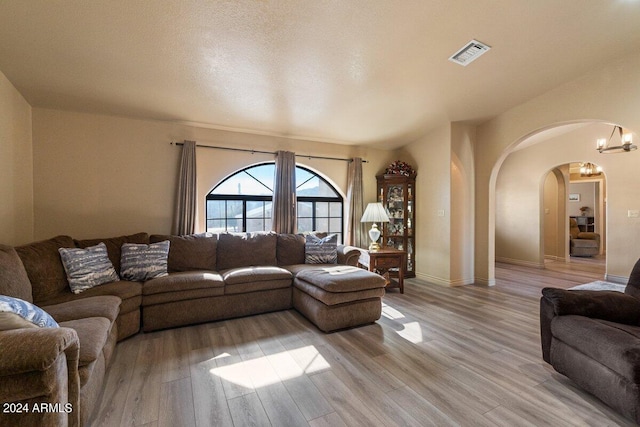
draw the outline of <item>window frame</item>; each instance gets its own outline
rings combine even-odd
[[[330,216],[330,203],[340,203],[340,224],[339,239],[341,242],[344,235],[344,199],[335,187],[322,176],[309,168],[299,165],[295,166],[307,172],[313,176],[302,183],[296,183],[297,188],[307,182],[312,178],[316,177],[334,192],[335,196],[330,197],[322,196],[300,196],[296,195],[296,219],[297,223],[300,221],[298,204],[302,202],[311,203],[312,205],[311,217],[303,217],[304,219],[311,218],[312,222],[312,230],[316,229],[318,218],[325,218],[329,221],[333,218],[338,218]],[[206,196],[205,201],[205,224],[207,231],[209,221],[216,220],[224,220],[225,231],[228,231],[228,224],[229,218],[225,216],[220,218],[210,218],[208,201],[212,200],[219,201],[230,201],[228,200],[242,201],[242,232],[246,232],[247,228],[247,202],[273,202],[273,195],[249,195],[227,194],[212,194],[215,190],[227,181],[237,175],[245,172],[254,179],[262,184],[263,183],[254,177],[247,171],[253,168],[266,165],[273,165],[275,168],[275,162],[263,162],[240,169],[231,174],[216,184]],[[316,207],[318,203],[329,203],[329,211],[327,217],[318,217]],[[327,230],[317,230],[320,231],[329,231]]]

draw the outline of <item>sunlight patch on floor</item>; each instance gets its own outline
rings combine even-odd
[[[403,338],[415,344],[423,342],[422,328],[418,322],[410,322],[403,325],[404,329],[396,332]]]
[[[404,323],[398,319],[406,319],[406,316],[396,309],[383,302],[382,305],[382,315],[388,319],[396,321],[402,325],[403,329],[401,330],[397,330],[396,333],[406,340],[414,344],[421,343],[423,339],[422,329],[418,321]]]
[[[330,365],[313,345],[281,352],[211,369],[210,373],[224,380],[248,389],[254,389],[263,387],[307,374],[329,369]],[[218,359],[230,356],[225,352],[214,359]]]
[[[394,320],[404,318],[406,317],[399,311],[383,302],[382,305],[382,315],[389,319]]]

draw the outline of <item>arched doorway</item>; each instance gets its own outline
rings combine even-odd
[[[595,148],[595,142],[601,135],[611,131],[612,124],[598,122],[592,122],[558,126],[549,130],[539,132],[511,147],[501,163],[497,166],[495,184],[495,261],[544,268],[545,262],[545,220],[550,213],[546,213],[544,194],[545,184],[549,172],[558,166],[589,162],[603,165],[604,172],[616,168],[617,162],[626,160],[625,154],[610,156],[599,154]],[[556,184],[560,175],[565,177],[565,187],[562,191],[567,196],[564,212],[560,209],[562,217],[556,216],[558,223],[553,226],[560,242],[555,248],[564,248],[564,236],[569,236],[558,224],[568,220],[570,216],[581,216],[581,212],[571,212],[570,208],[587,207],[592,210],[595,223],[589,223],[595,229],[608,231],[606,225],[606,186],[604,180],[591,191],[596,195],[590,198],[589,205],[575,201],[573,205],[569,205],[571,166],[566,166],[566,172],[555,171]],[[562,250],[558,249],[554,255],[559,259],[570,259],[569,254],[563,256]],[[606,236],[603,240],[602,250],[606,251]],[[583,183],[596,180],[592,176]],[[562,202],[558,200],[558,206],[563,206]]]
[[[606,248],[606,175],[600,166],[587,162],[574,162],[555,167],[547,173],[543,183],[541,222],[545,266],[554,261],[563,262],[574,262],[582,264],[600,265],[604,271]]]

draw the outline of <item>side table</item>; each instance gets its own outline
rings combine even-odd
[[[400,293],[404,293],[404,273],[406,258],[406,251],[390,248],[384,248],[376,251],[372,251],[361,249],[361,253],[358,262],[360,266],[383,276],[387,281],[386,289],[399,288]],[[397,277],[392,277],[397,273]]]

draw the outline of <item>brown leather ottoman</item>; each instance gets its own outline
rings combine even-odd
[[[301,270],[295,277],[293,292],[293,306],[297,310],[324,332],[328,332],[375,322],[381,315],[381,298],[384,294],[385,279],[379,275],[353,266],[336,265]]]

